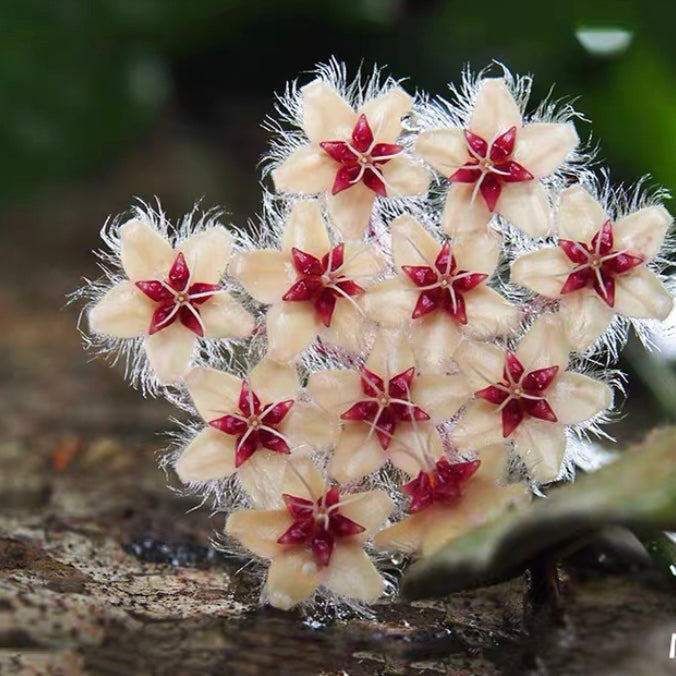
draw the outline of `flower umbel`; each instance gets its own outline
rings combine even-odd
[[[161,465],[176,472],[186,492],[214,502],[213,518],[225,514],[225,535],[268,566],[262,600],[284,610],[323,596],[356,606],[377,600],[387,586],[372,550],[427,557],[446,545],[453,558],[453,540],[515,509],[509,523],[520,519],[519,505],[569,479],[588,457],[580,442],[610,422],[623,375],[613,368],[630,326],[643,338],[673,311],[671,215],[658,203],[665,193],[610,187],[607,173],[597,179],[579,150],[573,108],[548,99],[529,112],[530,77],[464,75],[452,101],[406,93],[397,80],[374,74],[348,83],[344,66],[334,61],[317,69],[308,85],[289,84],[266,128],[275,134],[266,164],[275,190],[265,189],[258,221],[230,232],[210,212],[198,218],[195,211],[175,226],[147,207],[136,208],[130,221],[108,224],[101,233],[109,251],[98,252],[104,276],[78,293],[89,301],[90,344],[127,361],[127,368],[145,393],[162,394],[193,417],[180,423]],[[480,532],[457,544],[461,549],[483,540]],[[428,166],[440,175],[431,187]],[[439,187],[447,191],[441,207]]]

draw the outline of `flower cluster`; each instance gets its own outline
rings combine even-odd
[[[548,102],[528,111],[530,80],[503,72],[465,76],[449,101],[409,95],[396,80],[375,73],[348,83],[343,66],[331,62],[305,86],[290,85],[278,101],[278,119],[267,122],[273,136],[265,171],[273,189],[264,195],[260,223],[243,228],[223,227],[216,214],[190,215],[175,227],[160,213],[143,206],[104,227],[103,278],[79,292],[88,299],[89,341],[107,354],[126,357],[130,379],[149,393],[162,393],[193,414],[164,458],[188,491],[213,499],[226,516],[225,537],[269,564],[262,599],[285,610],[322,592],[353,602],[375,602],[388,584],[377,566],[380,554],[428,555],[453,538],[523,504],[550,482],[572,478],[580,436],[598,432],[615,409],[616,371],[597,367],[611,364],[632,324],[640,332],[667,317],[673,306],[663,246],[673,220],[655,196],[610,187],[607,175],[592,175],[580,149],[573,108]]]

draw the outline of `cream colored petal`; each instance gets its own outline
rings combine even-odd
[[[447,371],[456,350],[463,338],[458,324],[446,313],[442,311],[436,311],[413,321],[410,334],[416,361],[421,371],[442,373]],[[417,298],[415,294],[410,294]]]
[[[518,130],[513,158],[538,179],[554,172],[566,159],[578,144],[579,138],[573,124],[569,123],[535,123]]]
[[[555,480],[559,475],[563,458],[566,448],[566,440],[564,428],[558,424],[531,418],[526,418],[517,428],[512,435],[516,451],[524,461],[531,475],[536,481],[545,483]]]
[[[235,451],[236,437],[224,433],[209,427],[201,431],[185,449],[176,463],[175,469],[180,480],[184,482],[197,481],[206,481],[223,479],[231,475],[235,470]]]
[[[495,137],[505,132],[514,126],[521,128],[521,113],[515,100],[503,78],[486,78],[481,82],[470,124],[471,131],[481,136],[489,143],[493,141]]]
[[[517,183],[503,184],[503,188],[496,207],[500,214],[509,220],[511,224],[531,237],[540,237],[551,233],[553,226],[550,206],[544,189],[536,180]]]
[[[431,417],[432,421],[439,423],[450,419],[472,395],[472,393],[466,380],[463,376],[430,374],[431,375],[421,375],[414,378],[412,385],[411,399],[425,411]]]
[[[331,190],[339,165],[319,147],[313,144],[309,144],[300,147],[293,151],[272,173],[272,178],[277,191],[283,193],[291,193],[314,194]]]
[[[307,391],[311,398],[322,408],[333,416],[338,417],[347,410],[356,402],[363,399],[364,395],[359,374],[350,370],[342,371],[320,371],[310,374],[307,386]]]
[[[340,429],[337,421],[315,405],[304,402],[296,402],[285,417],[278,427],[279,431],[286,436],[293,451],[298,451],[304,453],[326,448],[334,444],[337,440]]]
[[[133,281],[139,281],[165,278],[174,259],[175,255],[169,243],[159,233],[146,223],[133,218],[120,227],[121,263],[128,277]]]
[[[343,483],[360,478],[380,468],[388,459],[387,451],[383,450],[375,433],[369,434],[369,425],[361,422],[351,422],[345,424],[338,440],[329,468],[329,473],[338,483]]]
[[[493,336],[511,333],[518,327],[521,319],[521,313],[519,308],[508,301],[497,292],[482,284],[464,296],[467,318],[466,334],[474,338],[483,339]]]
[[[282,488],[281,493],[316,501],[325,494],[327,490],[327,486],[324,478],[310,457],[300,456],[292,458],[286,465],[281,485]]]
[[[295,457],[258,448],[259,449],[237,469],[237,479],[239,483],[252,500],[253,505],[259,509],[272,510],[286,510],[282,497],[284,481],[291,460],[295,461]]]
[[[393,509],[394,505],[392,500],[385,490],[374,490],[366,492],[341,495],[341,504],[339,508],[339,513],[357,523],[366,529],[360,536],[363,540],[369,537],[386,521]]]
[[[559,423],[564,425],[582,422],[591,418],[598,413],[611,407],[613,398],[611,388],[606,384],[579,373],[565,372],[557,377],[547,392],[547,400],[557,416]]]
[[[413,102],[411,97],[400,87],[394,87],[383,94],[369,101],[362,106],[358,113],[365,115],[372,129],[375,139],[379,142],[392,143],[396,141],[401,132],[401,118],[409,113]]]
[[[361,239],[370,221],[375,197],[375,193],[359,182],[353,186],[335,195],[328,195],[327,202],[329,214],[335,227],[345,239]]]
[[[563,329],[561,319],[558,314],[542,314],[534,323],[521,341],[516,351],[516,355],[524,367],[526,373],[535,370],[557,365],[560,373],[566,370],[570,348]]]
[[[324,141],[343,140],[349,139],[357,119],[357,115],[350,105],[339,94],[333,87],[320,79],[316,79],[302,88],[303,120],[303,129],[310,140],[316,143]]]
[[[298,398],[301,387],[296,367],[288,364],[282,364],[263,358],[249,373],[249,380],[253,389],[264,404]]]
[[[482,400],[476,400],[470,404],[453,431],[453,442],[460,451],[477,450],[503,441],[501,415],[496,406]]]
[[[406,554],[411,554],[421,550],[422,542],[425,535],[432,510],[437,508],[432,508],[415,513],[377,533],[374,539],[374,546],[381,551],[400,552]]]
[[[465,138],[462,130],[453,128],[441,128],[422,132],[416,140],[416,150],[419,155],[436,170],[447,177],[466,162],[469,155]]]
[[[642,266],[633,269],[624,275],[616,277],[615,284],[615,302],[614,307],[615,311],[626,316],[637,318],[651,318],[663,320],[667,318],[673,308],[674,300],[657,276],[651,271]]]
[[[506,357],[505,350],[490,344],[465,341],[458,348],[455,353],[455,358],[471,388],[475,391],[502,380]]]
[[[372,562],[361,546],[357,543],[343,542],[339,540],[336,545],[322,580],[322,585],[340,596],[365,602],[372,602],[378,599],[385,587],[385,583]]]
[[[328,232],[318,202],[314,200],[301,200],[294,203],[285,225],[281,243],[283,251],[289,254],[294,247],[321,259],[331,248]]]
[[[442,217],[442,228],[448,235],[455,236],[472,235],[478,232],[484,232],[492,216],[480,195],[473,197],[474,184],[452,183],[448,191]]]
[[[327,342],[357,352],[364,351],[364,317],[361,309],[357,309],[351,302],[344,298],[339,298],[336,303],[329,328],[319,322],[319,335]],[[357,296],[355,302],[360,301]]]
[[[242,383],[241,379],[229,373],[209,368],[196,367],[190,370],[185,379],[185,384],[195,407],[204,420],[209,422],[237,409]]]
[[[589,288],[585,288],[563,296],[559,305],[559,312],[563,319],[562,323],[568,340],[573,350],[580,352],[584,351],[591,346],[594,341],[606,331],[615,313],[613,309],[603,302],[595,291]]]
[[[205,336],[209,338],[240,338],[248,336],[253,332],[255,324],[253,316],[237,301],[232,298],[228,293],[223,291],[216,294],[199,307],[199,311],[204,328]]]
[[[530,493],[525,483],[517,483],[504,486],[497,484],[493,481],[487,481],[476,476],[465,486],[463,496],[459,505],[459,510],[465,518],[467,524],[471,529],[491,521],[503,515],[510,508],[530,501]]]
[[[502,246],[502,236],[495,232],[490,230],[476,232],[470,236],[462,236],[455,238],[452,243],[452,250],[458,269],[492,275],[498,263]]]
[[[576,241],[590,242],[595,233],[599,231],[604,223],[608,218],[603,209],[581,185],[574,185],[561,192],[557,223],[557,231],[560,238]]]
[[[419,294],[415,290],[415,286],[400,276],[384,280],[370,287],[364,296],[362,302],[364,310],[369,318],[388,328],[400,328],[406,325],[410,319]]]
[[[230,265],[230,274],[241,282],[248,293],[256,300],[263,303],[270,304],[281,301],[282,297],[296,280],[297,276],[288,254],[273,250],[258,250],[241,254],[235,257]]]
[[[463,513],[457,510],[453,510],[447,508],[446,510],[440,509],[429,518],[427,524],[427,528],[422,541],[420,549],[422,556],[429,556],[439,550],[443,545],[467,532],[472,526]]]
[[[294,547],[288,551],[284,552],[273,559],[269,568],[265,591],[267,602],[272,606],[284,610],[288,610],[299,603],[307,600],[317,588],[320,582],[320,571],[314,561],[310,549]]]
[[[191,282],[208,283],[215,284],[220,280],[224,273],[230,259],[232,248],[232,237],[223,226],[216,226],[188,238],[178,246],[176,250],[183,253],[191,275]]]
[[[404,155],[399,155],[380,167],[384,177],[387,190],[387,196],[392,197],[412,195],[417,195],[425,193],[429,185],[431,177],[428,171],[423,165]]]
[[[434,464],[441,456],[443,452],[443,445],[437,429],[431,423],[419,422],[415,424],[409,423],[402,423],[397,426],[394,436],[388,450],[389,458],[393,465],[410,476],[415,478],[422,469]]]
[[[505,443],[501,443],[482,448],[478,455],[481,464],[474,476],[472,483],[478,480],[495,483],[495,482],[504,480],[506,476],[509,457],[509,449]]]
[[[341,273],[349,278],[355,278],[356,283],[365,288],[371,283],[370,277],[374,277],[383,272],[387,265],[387,261],[382,252],[377,249],[372,245],[366,245],[349,243],[345,245],[344,256],[344,263],[341,269]]]
[[[170,384],[174,383],[186,374],[189,368],[194,344],[195,334],[183,326],[178,321],[168,327],[144,339],[144,345],[146,354],[158,380],[162,384]]]
[[[90,309],[88,315],[90,329],[95,332],[107,334],[119,338],[131,338],[147,334],[150,328],[151,318],[156,305],[130,281],[123,281],[107,291],[103,298]]]
[[[266,317],[268,346],[268,356],[275,361],[282,362],[289,362],[298,356],[314,339],[317,334],[317,325],[314,309],[311,303],[301,302],[284,302],[272,305],[269,309]]]
[[[391,221],[390,227],[392,240],[392,251],[394,263],[398,268],[404,265],[433,266],[441,248],[441,244],[415,219],[407,213]]]
[[[254,554],[263,558],[272,559],[288,550],[288,546],[278,544],[277,539],[293,524],[293,519],[286,510],[242,510],[231,513],[226,522],[225,531],[227,535],[236,539],[245,547]]]
[[[524,255],[516,259],[511,266],[511,280],[517,284],[549,298],[559,298],[563,287],[570,272],[575,266],[558,246],[540,249]]]
[[[642,256],[647,260],[653,259],[659,252],[665,237],[666,233],[673,222],[673,218],[663,206],[649,206],[625,217],[616,222],[613,227],[614,243],[615,250],[625,250],[630,253]]]
[[[411,344],[408,336],[401,331],[381,329],[377,335],[368,358],[365,364],[365,368],[386,380],[410,368],[416,364]]]

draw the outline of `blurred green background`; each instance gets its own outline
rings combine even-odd
[[[157,194],[172,217],[177,217],[201,197],[205,206],[224,204],[234,222],[242,223],[259,208],[258,163],[267,139],[259,124],[273,111],[273,95],[291,78],[334,55],[355,70],[361,61],[380,64],[433,94],[446,94],[446,82],[458,82],[464,64],[480,68],[497,58],[514,71],[535,75],[534,100],[544,97],[555,83],[555,97],[578,97],[576,107],[593,122],[593,136],[616,180],[632,181],[649,172],[657,182],[676,192],[676,3],[671,0],[570,0],[566,2],[458,2],[447,0],[131,0],[3,0],[0,11],[0,324],[16,333],[18,321],[26,328],[17,339],[36,348],[23,366],[35,375],[37,354],[44,342],[45,326],[63,326],[62,335],[47,344],[75,343],[72,312],[65,318],[50,315],[83,275],[97,275],[90,250],[97,245],[98,230],[108,215],[122,210],[137,196],[150,201]],[[672,404],[664,401],[675,388],[665,371],[661,396],[645,400],[656,421],[674,415]],[[62,378],[78,357],[73,350],[58,371],[38,379]],[[96,379],[120,378],[98,367]],[[592,126],[581,122],[579,132],[588,138]],[[31,319],[44,308],[46,320]],[[53,411],[52,422],[62,419]]]

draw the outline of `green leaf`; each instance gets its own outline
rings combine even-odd
[[[519,574],[538,556],[569,546],[572,542],[586,537],[602,526],[614,524],[640,529],[676,530],[676,427],[670,427],[652,432],[643,442],[628,449],[614,462],[591,474],[579,478],[575,483],[552,490],[548,498],[514,510],[499,519],[450,542],[433,555],[414,564],[402,579],[402,596],[412,599],[440,596],[456,591],[501,581]]]

